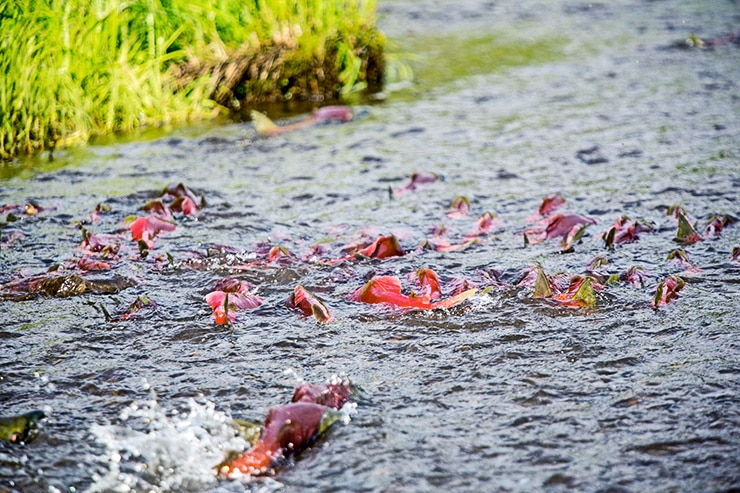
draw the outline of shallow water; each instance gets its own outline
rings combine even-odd
[[[38,439],[21,447],[0,443],[0,491],[563,491],[722,491],[740,487],[740,431],[739,265],[731,261],[731,249],[740,245],[740,224],[729,225],[719,236],[684,247],[698,272],[688,273],[665,258],[675,247],[676,224],[665,209],[680,203],[701,226],[716,213],[740,217],[738,206],[740,139],[738,88],[740,52],[735,45],[692,51],[671,46],[694,33],[706,39],[733,31],[740,19],[733,2],[625,2],[621,4],[568,2],[380,2],[381,24],[399,49],[417,52],[414,84],[393,84],[381,101],[355,107],[358,116],[348,124],[317,126],[269,139],[259,139],[249,123],[195,127],[58,154],[53,163],[24,162],[6,171],[0,185],[0,204],[22,204],[32,199],[47,210],[1,225],[0,284],[77,257],[81,234],[75,225],[103,202],[111,208],[90,231],[111,234],[169,183],[183,182],[208,201],[196,219],[178,219],[176,231],[160,237],[147,260],[138,260],[134,244],[115,272],[136,284],[115,293],[1,302],[0,407],[3,416],[40,408],[49,414]],[[549,273],[582,274],[596,255],[607,257],[606,274],[641,265],[649,274],[644,289],[621,283],[605,287],[593,309],[571,309],[534,299],[526,288],[497,288],[448,311],[404,313],[345,300],[374,274],[406,275],[423,266],[435,268],[443,282],[497,268],[504,283],[516,285],[527,267],[538,262]],[[228,451],[246,446],[227,426],[231,417],[262,421],[267,409],[287,402],[298,379],[321,383],[335,374],[348,376],[367,395],[349,417],[271,477],[217,482],[212,471]],[[331,246],[394,232],[405,249],[414,250],[436,225],[446,225],[453,240],[472,230],[478,215],[490,209],[505,225],[476,244],[455,253],[425,252],[382,261],[354,261],[332,267],[304,262],[230,272],[235,260],[249,261],[266,241],[304,255],[315,242]],[[524,248],[522,234],[542,198],[555,192],[567,197],[566,209],[598,220],[572,252],[562,254],[557,239]],[[215,325],[204,297],[215,281],[230,274],[253,283],[266,302],[256,310],[240,313],[232,326]],[[336,320],[325,326],[286,309],[284,301],[299,282],[325,299]],[[656,232],[610,250],[596,237],[623,215],[656,224]],[[688,282],[678,299],[656,311],[651,308],[652,288],[668,274],[681,273]],[[103,312],[120,313],[140,295],[156,300],[157,309],[122,323],[107,321]],[[402,186],[413,172],[436,172],[444,179],[392,199],[388,189]],[[470,197],[473,211],[466,219],[450,220],[444,212],[458,194]],[[231,246],[238,254],[193,261],[213,246]]]

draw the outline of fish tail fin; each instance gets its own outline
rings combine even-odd
[[[257,111],[253,110],[250,112],[250,116],[253,122],[255,128],[257,132],[260,136],[268,136],[273,135],[280,132],[280,127],[274,123],[271,119],[264,114]]]
[[[479,289],[473,288],[443,300],[437,302],[432,304],[432,308],[450,308],[457,305],[471,297],[475,295]]]

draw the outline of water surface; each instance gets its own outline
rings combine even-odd
[[[176,232],[160,237],[147,260],[138,259],[134,245],[114,273],[135,283],[117,293],[0,302],[0,403],[3,416],[41,408],[50,416],[37,440],[20,447],[0,443],[0,490],[5,491],[500,491],[725,491],[740,486],[740,366],[738,293],[740,268],[730,254],[740,243],[738,223],[699,243],[684,246],[697,273],[668,261],[677,229],[666,208],[679,203],[701,227],[716,213],[740,217],[738,207],[740,136],[738,89],[740,51],[733,43],[701,51],[674,46],[693,33],[707,40],[734,31],[740,19],[733,2],[535,2],[380,2],[381,24],[401,53],[413,52],[414,82],[391,85],[380,100],[356,107],[356,119],[343,125],[321,125],[269,139],[258,138],[249,122],[194,127],[57,154],[53,163],[42,160],[15,164],[0,181],[0,204],[35,202],[47,209],[34,216],[3,217],[0,283],[32,275],[79,256],[80,232],[77,226],[102,202],[111,208],[90,231],[113,234],[168,184],[183,182],[208,202],[195,219],[178,219]],[[347,425],[339,425],[271,478],[217,482],[212,469],[228,451],[245,446],[227,424],[231,417],[262,421],[268,408],[287,402],[298,379],[323,382],[334,374],[347,376],[366,393]],[[267,245],[282,245],[301,255],[318,242],[329,248],[371,235],[396,233],[404,249],[412,251],[440,224],[460,240],[485,210],[501,216],[504,226],[464,250],[446,253],[427,251],[383,261],[365,260],[330,266],[307,262],[230,271],[229,266],[252,258]],[[509,288],[497,288],[450,310],[408,313],[346,301],[346,296],[377,274],[410,274],[420,267],[433,267],[444,281],[495,269]],[[595,256],[605,256],[609,275],[639,264],[649,274],[642,289],[621,283],[605,287],[594,309],[571,309],[532,299],[529,290],[515,286],[529,266],[538,262],[548,273],[582,274]],[[561,253],[557,239],[524,248],[522,233],[543,197],[556,192],[567,198],[567,210],[597,219],[571,253]],[[215,281],[230,274],[252,283],[266,302],[228,327],[214,324],[204,297]],[[330,306],[336,321],[324,326],[287,309],[283,303],[298,282],[317,292]],[[606,249],[598,236],[623,215],[656,225],[637,242]],[[656,311],[651,306],[654,286],[668,274],[680,274],[689,282],[678,299]],[[108,321],[104,314],[122,311],[140,295],[156,301],[157,309],[125,322]],[[444,179],[392,199],[388,189],[403,186],[414,171],[436,173]],[[451,201],[461,194],[471,198],[472,215],[455,221],[444,216]],[[193,261],[224,246],[234,251]]]

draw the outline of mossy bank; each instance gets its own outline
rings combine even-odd
[[[382,84],[384,69],[384,37],[375,27],[375,1],[351,0],[217,0],[44,0],[22,0],[0,4],[0,69],[5,76],[0,83],[0,159],[7,160],[21,154],[86,142],[92,137],[149,126],[158,126],[201,119],[246,105],[288,100],[330,101],[360,90],[377,90]]]

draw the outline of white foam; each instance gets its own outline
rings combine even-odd
[[[91,430],[98,442],[107,448],[109,471],[103,476],[96,476],[89,493],[108,491],[117,492],[144,491],[157,493],[175,491],[274,491],[283,487],[278,481],[262,479],[252,487],[246,485],[252,478],[244,477],[239,485],[220,484],[214,468],[226,457],[228,451],[243,451],[249,447],[246,441],[237,435],[231,423],[231,417],[215,409],[215,405],[210,401],[196,402],[193,398],[187,401],[186,410],[175,409],[168,411],[162,408],[155,399],[135,403],[123,409],[120,415],[120,424],[94,425]]]

